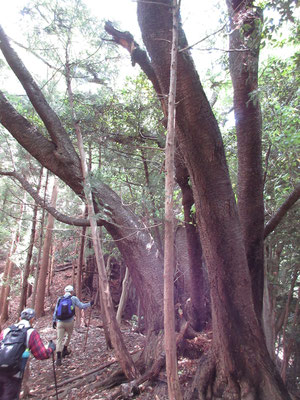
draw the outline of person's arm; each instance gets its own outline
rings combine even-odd
[[[76,296],[72,296],[72,300],[73,300],[75,306],[79,307],[81,309],[85,309],[91,306],[91,305],[90,301],[89,303],[82,303]]]
[[[0,342],[3,338],[3,330],[0,335]]]
[[[50,357],[53,352],[54,351],[50,348],[47,349],[44,345],[39,334],[36,330],[35,330],[34,329],[30,336],[28,346],[32,354],[36,359],[41,360],[50,358]]]
[[[56,304],[53,315],[53,322],[56,322],[56,313],[58,305],[59,299],[56,303]]]

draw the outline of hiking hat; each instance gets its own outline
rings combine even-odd
[[[36,317],[36,315],[34,309],[30,308],[28,308],[24,309],[21,313],[20,317],[22,318],[20,319],[26,319],[24,320],[30,321],[31,319]]]
[[[67,292],[73,292],[74,290],[73,286],[71,285],[69,285],[65,287],[64,291]]]

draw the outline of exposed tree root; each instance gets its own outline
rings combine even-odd
[[[260,365],[257,360],[252,365],[251,361],[244,369],[244,373],[239,376],[237,375],[233,376],[221,368],[220,364],[213,354],[212,348],[209,352],[204,354],[200,359],[196,374],[190,390],[186,392],[184,400],[272,400],[290,400],[289,396],[282,385],[281,380],[276,378],[276,371],[274,372],[271,365],[264,363],[264,359]]]
[[[154,381],[157,377],[165,364],[165,354],[163,350],[163,336],[161,333],[153,336],[149,340],[146,348],[142,355],[136,363],[139,367],[141,371],[145,369],[145,364],[150,365],[150,368],[147,368],[143,375],[137,379],[131,382],[127,382],[126,378],[121,370],[116,371],[112,376],[104,381],[95,383],[93,386],[95,388],[102,389],[102,390],[111,388],[115,386],[121,386],[111,395],[111,400],[128,397],[139,392],[139,386],[147,381]],[[177,346],[181,343],[190,324],[185,323],[182,327],[180,332],[177,334],[176,341]],[[156,343],[152,347],[151,343]],[[152,348],[151,357],[149,355]],[[155,354],[153,354],[153,349],[155,349]],[[148,362],[150,357],[152,362]],[[148,360],[144,358],[148,358]]]
[[[211,352],[207,352],[209,353],[203,355],[200,360],[197,370],[196,375],[190,390],[186,392],[184,399],[187,400],[204,400],[212,398],[210,397],[206,397],[206,395],[210,396],[211,392],[211,388],[210,385],[214,378],[215,374],[215,359]]]

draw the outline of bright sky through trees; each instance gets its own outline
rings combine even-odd
[[[182,0],[181,7],[181,13],[183,26],[190,46],[199,43],[192,48],[193,57],[203,83],[205,77],[209,69],[213,70],[214,74],[219,70],[217,61],[224,52],[214,50],[210,51],[204,49],[217,48],[226,49],[228,46],[227,38],[223,36],[224,29],[218,36],[213,34],[223,27],[225,30],[224,22],[221,21],[222,15],[222,8],[224,9],[227,4],[214,0],[207,2],[203,0],[198,1],[192,0]],[[132,0],[82,0],[90,10],[92,15],[100,20],[111,20],[120,30],[129,31],[134,35],[136,41],[143,47],[143,44],[137,18],[137,2]],[[9,0],[2,11],[0,17],[0,23],[3,27],[7,35],[14,40],[26,46],[24,42],[23,31],[20,27],[22,19],[21,10],[30,3],[28,0]],[[36,58],[20,47],[12,44],[25,64],[30,67],[31,73],[39,75],[44,71],[44,76],[47,76],[47,68]],[[119,51],[124,58],[119,65],[119,81],[123,82],[124,77],[128,74],[132,76],[140,72],[139,66],[132,68],[130,58],[126,51]],[[4,72],[0,82],[3,90],[12,90],[19,95],[24,92],[20,84],[13,75]],[[64,3],[64,0],[59,0],[60,5]],[[210,98],[209,88],[206,89]],[[202,40],[207,37],[207,40]]]
[[[107,19],[118,22],[123,30],[129,30],[135,35],[140,35],[140,31],[138,25],[136,13],[136,1],[132,0],[82,0],[97,18],[103,19]],[[190,0],[183,0],[181,10],[184,27],[190,41],[196,40],[200,40],[202,32],[207,29],[215,27],[215,23],[219,17],[215,7],[217,3],[215,0],[208,2],[202,0],[198,1]],[[18,21],[19,17],[18,13],[22,8],[28,4],[28,0],[11,0],[5,4],[1,12],[0,20],[6,31],[11,35],[13,33],[17,34]]]
[[[216,0],[209,1],[199,0],[182,0],[181,5],[181,12],[183,27],[190,45],[198,44],[192,48],[194,61],[201,75],[212,65],[216,66],[216,61],[224,52],[228,47],[228,43],[222,34],[225,30],[224,13],[221,12],[226,8],[225,0],[221,2]],[[133,34],[137,42],[142,46],[142,41],[136,13],[137,4],[137,0],[82,0],[91,11],[92,15],[100,19],[109,20],[117,24],[120,30],[129,31]],[[29,3],[28,0],[9,0],[1,10],[0,19],[0,23],[8,35],[14,39],[22,41],[22,31],[19,29],[21,16],[20,11]],[[220,35],[213,34],[224,27]],[[272,18],[276,19],[276,15],[271,14]],[[269,53],[264,49],[265,54]]]
[[[222,56],[227,57],[228,42],[226,34],[225,0],[221,2],[216,0],[208,1],[182,0],[181,7],[181,12],[183,27],[187,37],[189,45],[193,45],[192,52],[193,58],[208,97],[212,96],[209,79],[207,86],[206,81],[211,74],[218,81],[228,79],[219,63]],[[136,41],[143,47],[141,35],[137,19],[137,2],[133,0],[82,0],[90,10],[92,15],[100,20],[111,20],[121,31],[130,31],[134,36]],[[29,2],[28,0],[10,0],[1,11],[0,18],[0,23],[9,37],[23,44],[23,32],[20,28],[22,18],[21,11]],[[125,76],[137,74],[140,70],[138,66],[132,68],[130,58],[126,51],[119,50],[124,59],[118,64],[119,72],[118,84],[122,84]],[[46,75],[46,67],[32,55],[20,47],[13,45],[22,59],[32,72],[36,71],[39,76],[45,67],[45,77]],[[0,80],[2,89],[10,90],[20,94],[24,92],[20,84],[13,75],[4,72]],[[275,53],[281,57],[293,50],[287,46],[283,48],[264,48],[260,56],[261,62],[270,55]],[[229,117],[230,125],[234,124],[233,112]],[[59,0],[62,5],[65,0]]]
[[[221,15],[220,6],[216,0],[208,2],[202,0],[198,1],[192,0],[182,0],[181,12],[183,25],[189,44],[193,44],[199,41],[222,26],[218,21]],[[94,16],[100,19],[109,20],[113,22],[117,22],[120,29],[129,31],[134,35],[135,39],[138,43],[142,44],[140,30],[138,25],[136,9],[137,5],[136,1],[130,0],[83,0]],[[10,0],[1,11],[0,22],[7,34],[16,40],[21,40],[22,34],[19,29],[20,11],[28,4],[28,0]],[[201,48],[207,48],[206,44],[202,43]],[[203,60],[203,55],[208,53],[201,51]],[[225,2],[221,6],[225,7]]]

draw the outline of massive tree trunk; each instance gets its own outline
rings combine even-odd
[[[179,50],[178,65],[177,100],[177,120],[179,145],[191,178],[203,251],[208,270],[212,307],[213,343],[213,361],[210,365],[211,374],[203,368],[199,373],[204,374],[193,388],[191,398],[196,399],[214,398],[233,399],[288,399],[289,396],[268,354],[262,331],[255,314],[250,277],[244,242],[236,204],[230,181],[221,135],[217,123],[203,89],[189,52]],[[150,3],[146,2],[138,2],[138,17],[145,45],[149,53],[163,96],[168,94],[171,34],[171,0],[155,0]],[[182,28],[179,33],[179,49],[185,48],[187,44]],[[211,391],[211,397],[207,397],[207,391]]]
[[[41,91],[24,65],[10,45],[6,36],[0,27],[0,47],[8,63],[22,84],[31,102],[47,128],[50,138],[46,138],[38,129],[16,111],[0,91],[0,122],[24,148],[46,168],[63,180],[78,196],[83,197],[83,181],[79,158],[68,135],[54,111],[50,107]],[[149,331],[159,331],[163,326],[162,306],[163,302],[162,272],[162,259],[153,239],[145,226],[129,208],[123,205],[119,196],[105,184],[99,181],[97,186],[92,190],[95,201],[96,212],[103,215],[102,223],[115,240],[128,268],[142,304],[146,326]]]
[[[175,178],[182,192],[182,202],[184,213],[189,261],[189,275],[190,287],[191,307],[189,315],[190,321],[193,327],[197,330],[201,330],[205,325],[210,317],[210,309],[209,302],[206,298],[206,289],[207,283],[204,278],[205,274],[202,257],[202,249],[198,231],[196,228],[194,219],[191,215],[191,208],[194,203],[193,193],[189,181],[189,174],[184,162],[180,149],[176,143],[175,164],[176,169]],[[148,57],[145,51],[140,49],[139,45],[135,42],[133,37],[128,31],[122,32],[114,28],[108,20],[105,25],[106,31],[113,36],[114,41],[125,48],[130,53],[133,65],[138,64],[151,82],[158,96],[165,117],[162,124],[166,125],[167,117],[168,119],[166,96],[161,96],[162,91],[159,81]],[[198,315],[193,311],[197,309]]]
[[[259,8],[253,6],[253,0],[227,0],[231,31],[229,38],[230,50],[237,50],[229,52],[229,60],[230,70],[234,91],[234,108],[237,140],[238,162],[238,208],[252,283],[254,305],[257,316],[260,321],[262,314],[264,279],[264,256],[263,252],[264,230],[263,172],[262,167],[262,153],[261,136],[262,124],[259,100],[256,91],[258,87],[258,63],[262,21],[262,14]]]

